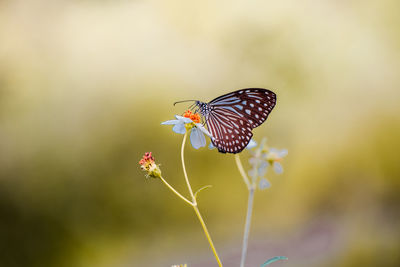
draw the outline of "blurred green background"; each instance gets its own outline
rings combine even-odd
[[[265,87],[277,92],[278,102],[267,123],[254,130],[256,141],[266,136],[270,146],[289,149],[289,154],[283,162],[285,172],[280,176],[268,174],[273,187],[257,193],[248,254],[248,266],[257,266],[270,257],[280,255],[289,257],[289,261],[274,263],[278,266],[400,266],[400,165],[399,161],[400,137],[400,16],[400,2],[396,0],[370,1],[116,1],[14,1],[2,0],[0,8],[0,266],[167,266],[184,262],[193,266],[216,266],[214,258],[192,210],[157,181],[145,179],[137,164],[144,152],[152,151],[166,179],[184,194],[188,195],[180,165],[179,151],[182,137],[159,123],[185,111],[186,105],[172,106],[173,101],[193,98],[208,101],[224,93],[247,87]],[[196,150],[188,146],[186,152],[187,169],[194,189],[210,184],[214,186],[200,193],[200,207],[225,266],[238,266],[247,200],[247,191],[236,168],[233,157],[205,148]],[[242,152],[245,164],[249,152]]]

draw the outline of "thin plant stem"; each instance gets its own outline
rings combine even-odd
[[[216,250],[212,240],[205,223],[203,219],[197,206],[198,205],[194,205],[193,208],[201,224],[205,234],[207,238],[214,255],[217,261],[218,265],[218,266],[222,267],[222,263],[219,258],[218,254]]]
[[[194,206],[194,204],[183,196],[178,192],[167,182],[166,181],[163,177],[160,177],[160,178],[165,185],[175,194],[187,203],[192,206]]]
[[[195,195],[193,193],[188,177],[185,166],[184,157],[184,147],[186,142],[187,136],[187,132],[186,132],[183,139],[181,151],[181,157],[183,170],[185,178],[190,194],[192,198],[191,206],[192,206],[200,222],[204,232],[206,236],[210,246],[217,261],[219,267],[222,267],[222,263],[219,258],[218,254],[216,250],[212,240],[205,223],[199,211]]]
[[[184,135],[182,144],[181,149],[181,158],[184,175],[187,186],[193,201],[193,204],[196,205],[196,200],[193,193],[188,177],[186,170],[184,159],[184,148],[187,137],[187,131]]]
[[[235,154],[235,160],[240,173],[241,174],[246,185],[249,190],[250,190],[251,186],[249,178],[247,176],[240,159],[239,154]]]
[[[246,174],[243,167],[242,163],[238,154],[235,154],[235,160],[240,173],[242,175],[243,179],[246,184],[249,191],[248,201],[247,212],[244,231],[241,260],[240,267],[244,267],[247,253],[249,235],[251,222],[253,207],[255,189],[256,187],[254,183],[250,183],[250,180]]]
[[[248,241],[250,229],[252,215],[254,196],[255,188],[253,187],[249,189],[248,203],[246,219],[244,231],[243,242],[242,247],[242,251],[240,267],[244,267],[245,265],[245,261],[247,253],[248,243]]]

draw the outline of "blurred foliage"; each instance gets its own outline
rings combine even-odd
[[[185,195],[186,191],[180,165],[179,148],[182,137],[159,123],[185,111],[186,105],[172,107],[174,101],[193,98],[206,101],[227,92],[246,87],[265,87],[277,92],[278,103],[267,123],[254,130],[256,141],[267,135],[269,145],[290,150],[281,176],[267,175],[273,187],[256,195],[254,221],[249,244],[248,266],[260,266],[268,257],[286,255],[290,260],[279,264],[287,266],[399,266],[400,234],[400,166],[398,162],[400,127],[399,104],[400,68],[399,1],[292,1],[201,1],[51,1],[0,1],[0,194],[0,266],[169,266],[176,262],[187,262],[189,266],[212,266],[214,260],[193,213],[160,183],[145,179],[137,163],[145,151],[152,151],[166,179]],[[238,264],[247,197],[247,191],[236,169],[233,157],[205,149],[195,150],[188,146],[186,156],[188,173],[194,189],[211,184],[199,197],[200,206],[225,266]]]

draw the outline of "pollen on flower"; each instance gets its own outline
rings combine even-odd
[[[196,123],[200,123],[200,115],[197,113],[193,113],[189,110],[188,110],[184,113],[183,117],[189,118],[190,119],[194,122]]]

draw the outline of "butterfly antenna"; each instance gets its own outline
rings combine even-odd
[[[192,101],[199,101],[197,100],[184,100],[182,101],[178,101],[173,103],[174,106],[179,103],[187,102]]]

